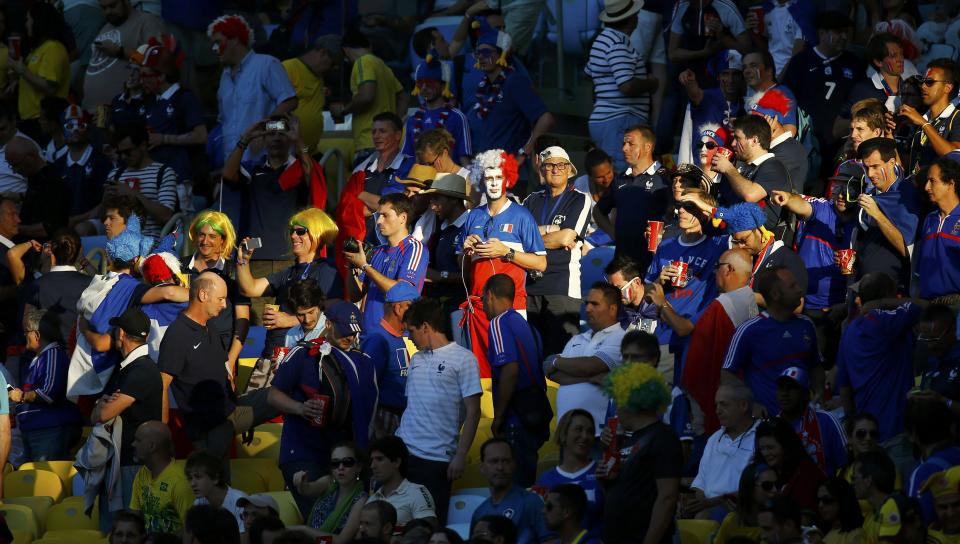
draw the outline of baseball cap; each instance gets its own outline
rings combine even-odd
[[[108,324],[121,328],[126,334],[146,340],[149,334],[150,328],[150,323],[149,319],[143,311],[137,307],[130,307],[119,316],[110,319]]]
[[[395,285],[388,290],[385,296],[385,302],[390,303],[417,300],[421,295],[413,285],[405,281],[398,281]]]
[[[779,383],[783,380],[790,380],[804,388],[810,388],[810,380],[807,371],[799,367],[789,367],[782,372],[776,381]]]
[[[361,314],[356,305],[350,302],[341,300],[332,304],[323,311],[328,321],[332,322],[338,335],[342,337],[358,334],[362,331],[361,322]]]
[[[272,509],[278,516],[280,508],[276,500],[267,494],[260,493],[247,496],[248,497],[242,497],[236,501],[236,506],[240,507],[244,507],[249,504],[258,507],[266,507]]]

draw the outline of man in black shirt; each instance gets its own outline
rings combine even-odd
[[[960,76],[957,64],[949,59],[933,59],[928,64],[921,88],[923,104],[930,109],[924,114],[907,104],[902,105],[899,113],[918,128],[913,138],[908,168],[915,173],[921,168],[928,167],[939,157],[960,148],[960,122],[957,118],[960,112],[952,101],[957,95],[958,76]]]
[[[104,390],[105,394],[95,405],[90,419],[94,423],[106,423],[117,417],[122,423],[120,463],[121,471],[121,489],[124,505],[130,505],[133,482],[141,463],[135,459],[133,443],[136,430],[143,422],[162,419],[163,386],[157,365],[149,356],[146,342],[150,329],[150,319],[137,307],[131,307],[119,316],[110,319],[110,325],[116,326],[115,343],[123,358]],[[109,528],[112,521],[112,513],[106,508],[100,508],[100,526]],[[108,504],[105,490],[101,495],[101,504]]]
[[[79,272],[74,265],[77,261],[81,248],[80,238],[72,229],[60,229],[51,239],[49,253],[50,270],[38,277],[26,290],[25,297],[26,304],[25,313],[32,308],[47,310],[60,315],[61,330],[62,338],[66,340],[70,338],[70,331],[76,323],[77,313],[77,303],[82,293],[91,282],[91,276]],[[23,245],[17,245],[10,251],[12,253]]]
[[[24,224],[20,228],[20,234],[39,239],[47,238],[60,228],[67,226],[69,211],[69,197],[65,183],[54,166],[45,162],[36,146],[32,141],[16,136],[6,145],[6,159],[13,170],[27,178],[28,183],[20,213]]]

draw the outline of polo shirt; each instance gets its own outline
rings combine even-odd
[[[936,210],[928,214],[924,219],[919,242],[916,248],[914,275],[918,278],[921,298],[932,299],[939,296],[960,293],[960,206],[957,206],[944,217]]]
[[[644,171],[636,173],[630,168],[613,181],[609,189],[596,204],[596,211],[607,216],[613,209],[617,209],[614,225],[617,250],[628,255],[643,269],[650,263],[650,255],[644,233],[649,220],[662,220],[671,198],[672,191],[667,180],[657,173],[662,165],[656,161]]]
[[[511,520],[517,528],[517,544],[533,544],[547,541],[556,537],[547,529],[543,513],[543,501],[539,495],[514,485],[509,492],[496,504],[490,496],[478,506],[472,515],[470,524],[471,530],[482,517],[490,515],[502,516]]]
[[[733,120],[744,113],[744,106],[743,99],[739,98],[734,101],[729,100],[719,87],[703,89],[703,97],[699,104],[689,103],[690,125],[695,134],[699,133],[701,127],[708,125],[716,125],[731,130]],[[691,155],[695,164],[700,166],[700,155],[699,150],[696,146],[699,141],[699,138],[691,138]]]
[[[722,369],[742,375],[744,383],[753,391],[755,400],[766,408],[768,413],[779,413],[779,407],[776,397],[776,380],[785,369],[796,366],[810,370],[823,364],[818,347],[815,327],[808,317],[801,315],[792,316],[786,323],[779,322],[764,311],[757,316],[741,324],[734,333]]]
[[[181,412],[190,413],[201,409],[190,402],[194,388],[201,382],[211,381],[222,386],[225,394],[223,417],[229,415],[235,407],[233,400],[228,392],[232,392],[228,384],[225,364],[227,360],[227,351],[217,332],[209,326],[202,326],[182,313],[169,325],[160,345],[158,367],[160,372],[173,376],[170,390]],[[193,399],[199,401],[203,399]]]
[[[857,227],[853,218],[844,221],[837,212],[833,202],[825,199],[806,199],[812,210],[810,217],[798,223],[796,236],[797,254],[806,266],[808,283],[805,298],[805,309],[823,309],[841,303],[845,300],[847,289],[847,277],[842,275],[835,263],[835,251],[851,247],[853,233]]]
[[[77,405],[66,399],[67,373],[71,358],[59,343],[54,342],[44,347],[30,362],[27,376],[22,388],[24,392],[34,391],[42,402],[28,403],[24,402],[17,404],[15,412],[18,427],[25,433],[51,428],[77,426],[82,423],[82,417]]]
[[[791,192],[794,186],[784,165],[777,159],[773,153],[769,152],[743,165],[739,169],[742,176],[760,185],[767,194],[758,204],[764,209],[766,217],[765,227],[773,232],[781,221],[781,208],[770,201],[774,190]],[[738,196],[733,195],[734,202],[740,202],[744,200]]]
[[[916,67],[908,60],[904,60],[904,70],[900,77],[901,85],[894,94],[881,75],[871,64],[866,67],[866,78],[855,84],[848,94],[843,109],[839,110],[839,115],[846,119],[850,119],[852,114],[852,106],[859,101],[870,98],[875,98],[882,102],[888,111],[896,111],[902,102],[900,91],[902,87],[902,80],[918,74]]]
[[[798,106],[809,115],[815,132],[822,145],[837,141],[832,132],[835,117],[842,108],[853,86],[865,78],[865,64],[863,59],[845,50],[834,57],[826,57],[815,46],[806,48],[791,59],[783,78],[783,83],[795,93]]]
[[[531,387],[546,388],[546,383],[543,375],[541,363],[543,350],[539,337],[523,316],[512,308],[491,319],[489,327],[489,343],[487,357],[492,369],[493,397],[498,398],[501,381],[500,374],[505,366],[512,363],[517,365],[517,374],[514,392],[514,398]],[[515,408],[510,406],[504,420],[507,423],[520,424]]]
[[[59,314],[61,319],[60,327],[63,339],[68,339],[70,330],[76,325],[77,303],[82,293],[90,284],[92,277],[77,271],[75,267],[58,265],[32,282],[25,290],[24,298],[25,302],[39,309],[46,310]]]
[[[930,122],[940,136],[949,142],[960,143],[960,122],[957,118],[960,113],[955,104],[951,103],[934,119],[930,110],[923,114],[924,120]],[[930,141],[925,132],[918,126],[916,134],[911,142],[910,167],[911,171],[915,171],[919,168],[929,166],[940,156],[934,150]]]
[[[121,466],[131,466],[141,464],[139,460],[135,459],[133,444],[136,429],[146,421],[160,420],[162,416],[162,382],[157,363],[148,356],[148,346],[143,345],[134,349],[120,362],[118,370],[112,374],[104,391],[117,391],[136,400],[118,416],[123,423],[124,431],[121,436]]]
[[[516,252],[532,253],[545,256],[546,250],[535,219],[528,209],[507,200],[496,215],[491,216],[488,205],[479,206],[470,210],[463,226],[460,238],[457,243],[457,252],[462,253],[465,239],[475,233],[483,240],[495,238]],[[520,310],[526,309],[526,270],[515,263],[496,258],[481,259],[470,256],[467,264],[472,281],[469,291],[470,295],[481,296],[483,287],[490,276],[500,273],[506,274],[512,278],[516,287],[513,308]]]
[[[384,244],[375,248],[369,262],[371,267],[381,274],[392,280],[405,281],[413,285],[418,292],[422,291],[423,284],[429,259],[429,251],[422,242],[409,235],[394,246]],[[363,330],[371,330],[379,325],[384,314],[385,292],[374,282],[368,278],[365,272],[361,272],[360,281],[366,291],[362,307],[363,314],[362,323]]]
[[[799,191],[807,184],[809,165],[808,152],[802,143],[795,138],[788,130],[771,141],[770,151],[778,159],[787,171],[790,177],[789,179],[795,189]]]
[[[379,406],[401,413],[406,405],[405,390],[410,361],[413,354],[417,352],[416,348],[404,337],[401,331],[396,331],[385,321],[381,319],[379,326],[366,329],[361,341],[361,351],[370,357],[376,371],[379,393]]]
[[[240,173],[245,198],[240,231],[251,237],[259,237],[262,241],[263,246],[255,251],[253,258],[259,260],[278,260],[290,258],[290,243],[289,218],[308,203],[309,185],[299,182],[292,186],[281,183],[281,178],[297,161],[293,155],[289,155],[285,163],[276,168],[272,167],[265,156],[255,163],[247,163],[241,166]]]
[[[921,492],[921,488],[931,476],[939,472],[944,471],[954,466],[960,465],[960,447],[954,446],[946,446],[934,451],[920,462],[913,470],[908,480],[905,492],[908,496],[919,500],[924,523],[928,524],[938,521],[932,493],[928,490]]]
[[[134,479],[132,489],[132,496],[129,508],[143,515],[147,531],[151,533],[170,533],[179,534],[182,530],[184,520],[195,499],[194,495],[184,473],[183,466],[172,461],[154,479],[146,466],[141,466]]]
[[[530,78],[519,72],[508,70],[500,92],[501,98],[490,106],[488,114],[484,119],[479,116],[480,102],[476,102],[473,109],[467,113],[474,148],[478,150],[503,149],[512,154],[516,154],[528,141],[535,123],[548,110],[536,92]],[[485,78],[478,89],[477,93],[489,94],[490,82]]]
[[[294,113],[299,121],[299,130],[303,143],[313,152],[317,146],[323,131],[324,118],[323,113],[325,105],[327,89],[322,78],[312,71],[300,57],[283,60],[282,65],[296,93],[298,101],[298,106]]]
[[[910,266],[910,258],[902,256],[885,237],[878,226],[876,221],[870,217],[861,209],[859,214],[860,230],[857,236],[857,269],[858,277],[870,272],[883,272],[895,279],[904,289],[909,284]],[[881,193],[873,186],[866,192],[875,198],[879,210],[899,229],[909,252],[913,249],[919,222],[917,189],[910,180],[901,178],[894,182],[886,191]]]
[[[605,26],[594,39],[584,71],[586,75],[592,79],[594,91],[594,107],[589,119],[590,123],[600,123],[628,115],[634,115],[647,119],[650,113],[652,92],[636,96],[626,96],[619,90],[619,86],[637,78],[647,78],[647,67],[643,55],[633,48],[629,36],[618,30]]]
[[[351,95],[355,95],[362,83],[372,82],[376,84],[376,92],[372,103],[364,112],[352,114],[352,127],[355,150],[373,148],[372,131],[373,117],[382,112],[392,112],[396,110],[396,95],[403,90],[402,85],[387,65],[378,57],[369,52],[358,58],[353,64],[349,81]]]
[[[620,351],[622,339],[626,332],[618,322],[604,329],[598,331],[588,330],[572,337],[567,343],[560,355],[565,358],[578,357],[597,357],[611,370],[620,366],[622,362]],[[599,435],[605,422],[609,398],[596,384],[585,382],[560,386],[557,393],[556,410],[558,420],[567,412],[575,408],[581,408],[590,412],[597,425],[596,434]]]
[[[145,198],[161,205],[173,212],[177,210],[178,196],[176,187],[177,183],[177,174],[173,169],[159,162],[152,162],[142,169],[129,169],[124,166],[113,169],[108,175],[109,182],[117,182],[125,184],[131,189],[139,193]],[[147,216],[143,222],[142,233],[147,236],[158,237],[164,224],[151,216]]]
[[[250,306],[250,298],[241,294],[235,278],[235,265],[233,261],[228,261],[221,257],[213,267],[203,270],[217,273],[225,282],[227,286],[227,296],[226,307],[215,317],[208,320],[208,326],[218,332],[228,350],[232,342],[234,330],[234,306]],[[192,279],[198,276],[201,272],[197,270],[195,263],[197,257],[196,253],[188,259],[184,258],[181,262],[183,271]]]
[[[759,419],[747,430],[735,438],[731,437],[727,432],[726,428],[722,427],[713,433],[708,439],[701,457],[697,474],[690,486],[703,492],[706,498],[712,498],[737,493],[741,474],[744,468],[751,463],[755,450],[756,430],[759,423]]]
[[[189,133],[196,127],[204,124],[204,116],[202,107],[197,97],[190,91],[181,87],[179,83],[175,83],[146,105],[146,123],[151,132],[163,135],[179,135]],[[150,154],[155,161],[168,165],[173,168],[181,182],[195,180],[188,146],[162,145],[151,149]]]
[[[444,221],[427,241],[428,245],[430,260],[429,266],[439,272],[443,272],[460,274],[461,267],[457,257],[457,244],[460,239],[463,226],[466,221],[469,211],[464,211],[459,217],[452,222]],[[462,284],[458,285],[442,284],[434,282],[424,284],[424,293],[428,296],[445,296],[462,301],[465,297],[465,292]]]
[[[564,248],[546,249],[547,267],[543,276],[530,283],[527,292],[529,296],[546,295],[562,295],[579,299],[581,295],[581,250],[591,214],[592,202],[590,195],[575,189],[571,183],[558,197],[552,197],[548,188],[530,194],[523,202],[523,206],[529,210],[539,226],[555,225],[562,229],[571,229],[576,232],[578,239],[571,250]]]
[[[225,162],[233,150],[236,144],[249,126],[269,116],[280,103],[297,96],[280,61],[271,56],[250,51],[236,68],[226,67],[222,70],[217,96],[223,137],[222,153]]]
[[[855,405],[858,412],[867,412],[876,416],[879,422],[879,441],[883,442],[895,436],[904,430],[904,416],[907,402],[906,394],[915,384],[913,370],[913,353],[915,341],[912,328],[919,320],[922,310],[916,305],[908,302],[893,310],[873,310],[854,319],[844,330],[841,336],[836,362],[837,369],[835,386],[839,389],[847,387],[852,390]]]
[[[96,150],[88,144],[80,158],[75,161],[69,151],[60,157],[54,164],[66,182],[70,205],[70,215],[72,216],[87,212],[102,202],[103,187],[109,173],[113,168],[112,162],[102,153]]]
[[[468,350],[452,342],[444,346],[431,350],[418,351],[411,359],[406,386],[407,407],[403,414],[396,435],[404,441],[413,456],[430,461],[449,462],[456,452],[461,427],[467,413],[462,399],[482,394],[477,358]]]
[[[469,124],[466,115],[459,109],[447,104],[439,108],[427,109],[422,106],[415,112],[407,117],[404,127],[404,135],[401,153],[410,156],[415,156],[415,140],[421,133],[441,127],[454,137],[454,145],[450,153],[455,162],[459,162],[460,158],[466,156],[472,156],[474,152],[470,136]]]
[[[289,303],[289,288],[295,281],[310,279],[316,282],[327,299],[343,298],[343,283],[336,268],[329,259],[317,259],[306,263],[297,263],[283,270],[272,273],[267,277],[269,293],[276,297],[276,304],[280,306],[281,311],[293,315],[296,309]],[[267,337],[262,356],[268,356],[272,354],[273,347],[282,346],[287,328],[276,328],[267,331]]]
[[[558,485],[565,484],[574,484],[579,486],[584,490],[587,500],[587,509],[582,526],[592,534],[597,534],[602,527],[604,500],[604,489],[596,475],[596,461],[590,461],[585,467],[575,472],[567,472],[557,466],[541,473],[537,480],[535,487],[542,490],[548,490]]]
[[[66,98],[69,92],[70,78],[70,60],[67,50],[61,41],[54,39],[49,39],[41,44],[28,55],[25,60],[25,66],[26,71],[47,81],[56,82],[57,89],[53,95],[60,98]],[[39,119],[41,112],[41,101],[46,95],[21,76],[19,85],[18,108],[21,120]]]
[[[403,526],[415,519],[436,517],[436,507],[431,493],[425,486],[411,482],[404,478],[396,489],[388,495],[383,494],[382,487],[373,492],[367,500],[367,504],[380,500],[388,502],[395,508],[397,515],[397,526]]]
[[[960,401],[960,343],[955,343],[943,357],[930,357],[922,376],[921,388],[934,391],[955,402]]]

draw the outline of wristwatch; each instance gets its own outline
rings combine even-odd
[[[511,248],[510,248],[506,255],[503,258],[504,260],[509,262],[514,260],[516,254],[515,249]]]

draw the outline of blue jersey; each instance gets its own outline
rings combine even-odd
[[[583,526],[591,535],[599,534],[602,524],[604,502],[603,497],[603,489],[596,477],[596,461],[591,461],[586,467],[574,473],[570,473],[563,471],[558,467],[543,472],[537,480],[536,487],[541,488],[545,491],[562,484],[574,484],[580,486],[585,492],[587,499],[587,511],[583,521]]]
[[[369,264],[382,275],[394,280],[405,281],[413,285],[417,290],[421,292],[429,259],[428,249],[424,244],[411,236],[407,236],[396,246],[392,247],[385,244],[375,248]],[[367,289],[362,310],[363,314],[362,327],[367,332],[379,326],[384,314],[383,309],[385,294],[376,283],[369,279],[363,272],[360,277],[360,281]]]
[[[664,285],[667,300],[679,315],[694,320],[718,295],[715,278],[716,264],[722,254],[729,249],[729,236],[724,236],[704,237],[692,244],[684,243],[681,237],[663,239],[659,245],[644,279],[648,282],[656,282],[662,269],[674,261],[688,262],[687,283],[682,287],[674,287],[670,284]],[[660,321],[655,332],[661,344],[670,343],[672,352],[685,345],[686,338],[676,336],[666,322]]]
[[[926,215],[916,253],[916,274],[918,278],[921,298],[930,299],[943,295],[960,293],[960,206],[956,206],[945,218],[941,218],[938,210]]]
[[[497,399],[501,371],[504,366],[511,363],[518,364],[518,374],[514,396],[520,392],[534,386],[542,389],[546,386],[540,362],[542,358],[542,348],[538,336],[523,317],[512,308],[490,320],[489,333],[488,360],[492,368],[493,397]],[[510,410],[506,422],[518,423],[517,414]]]
[[[850,248],[852,235],[857,225],[855,220],[842,221],[833,204],[826,199],[812,199],[808,201],[812,208],[811,217],[800,222],[797,231],[797,252],[807,269],[808,285],[805,297],[805,308],[812,309],[826,308],[844,301],[847,289],[846,277],[842,275],[834,260],[834,252],[839,249]]]
[[[404,129],[404,138],[401,153],[412,157],[416,155],[415,140],[423,132],[442,127],[454,137],[454,146],[450,153],[451,157],[455,162],[459,162],[460,157],[473,155],[468,123],[465,114],[460,110],[451,106],[444,106],[436,109],[419,109],[407,118]]]
[[[700,153],[696,146],[699,141],[700,126],[709,125],[717,125],[725,128],[732,133],[732,120],[744,113],[743,99],[729,101],[719,87],[703,90],[703,97],[700,103],[696,105],[691,103],[689,107],[691,124],[695,137],[691,140],[692,150],[692,156],[695,164],[700,166]]]
[[[514,486],[500,502],[495,505],[490,497],[479,505],[472,515],[470,526],[471,530],[481,518],[488,515],[504,516],[512,521],[517,528],[518,533],[517,544],[536,544],[549,540],[551,533],[547,530],[543,513],[544,506],[541,497],[537,494],[519,487]]]
[[[846,387],[852,389],[856,412],[869,412],[879,420],[879,441],[885,441],[903,432],[906,407],[906,394],[914,386],[913,357],[915,340],[912,329],[919,319],[922,310],[916,305],[909,302],[894,310],[874,310],[853,320],[842,333],[836,361],[837,371],[835,384],[838,389]]]
[[[826,467],[820,467],[827,474],[836,474],[838,470],[847,465],[847,445],[846,434],[840,422],[830,413],[816,409],[815,413],[819,428],[822,451]],[[803,417],[793,422],[794,428],[811,457],[813,461],[819,465],[819,461],[816,454],[817,445],[812,442],[808,432],[803,429]],[[807,410],[813,410],[812,406]]]
[[[915,467],[910,476],[905,491],[908,496],[919,500],[921,507],[921,511],[925,524],[929,524],[937,520],[932,493],[928,490],[921,493],[920,489],[927,480],[934,474],[948,469],[954,466],[960,465],[960,447],[954,446],[949,446],[935,451]]]
[[[484,98],[475,104],[473,109],[468,114],[471,133],[475,148],[479,150],[502,149],[514,155],[528,141],[534,124],[547,110],[543,102],[536,93],[532,81],[517,71],[507,73],[498,96],[489,107],[486,117],[480,117],[481,105],[488,104],[488,94],[484,94]],[[490,82],[486,81],[485,90],[493,89]]]
[[[381,320],[380,326],[370,329],[365,329],[361,342],[361,352],[369,356],[376,371],[379,393],[378,402],[380,406],[400,412],[406,407],[405,389],[407,374],[411,355],[403,336],[398,332],[393,330],[385,321]]]
[[[779,413],[779,406],[776,399],[776,380],[786,368],[797,366],[810,371],[813,367],[821,365],[822,361],[818,348],[816,330],[811,320],[805,316],[794,316],[788,321],[783,323],[771,318],[766,311],[743,323],[736,329],[723,364],[723,369],[736,373],[742,373],[745,384],[750,387],[757,402],[763,405],[770,414]]]
[[[814,47],[807,47],[790,60],[783,78],[784,84],[795,91],[798,106],[810,116],[812,125],[822,145],[836,140],[832,134],[833,123],[837,113],[842,110],[849,94],[856,83],[864,79],[866,66],[863,60],[855,54],[845,51],[834,57],[825,57]]]

